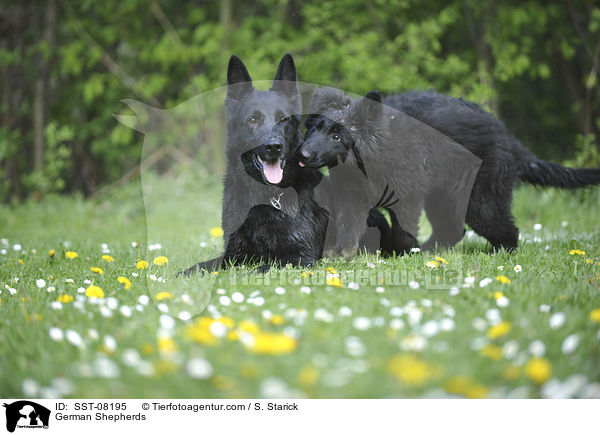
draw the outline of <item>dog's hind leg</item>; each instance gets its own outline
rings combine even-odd
[[[433,232],[430,237],[423,245],[423,250],[432,250],[437,249],[450,248],[461,240],[464,234],[464,208],[461,215],[455,199],[453,195],[446,192],[436,191],[431,193],[426,197],[424,206],[427,217],[432,227]]]
[[[480,188],[475,188],[472,193],[467,211],[466,222],[476,233],[484,237],[491,243],[494,250],[496,251],[502,248],[510,252],[517,248],[519,231],[514,222],[514,218],[511,213],[512,191],[510,188],[506,188],[501,192],[487,192]]]

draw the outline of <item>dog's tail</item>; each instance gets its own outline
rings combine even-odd
[[[600,184],[600,168],[569,168],[553,163],[542,160],[526,149],[525,159],[519,159],[522,163],[519,178],[524,181],[531,184],[546,187],[554,187],[568,189],[578,188]]]

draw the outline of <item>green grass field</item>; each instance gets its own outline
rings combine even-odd
[[[514,211],[523,236],[518,252],[491,254],[485,240],[470,234],[451,251],[389,259],[363,255],[348,263],[342,260],[324,260],[314,269],[287,268],[282,274],[255,275],[250,269],[230,270],[188,281],[173,277],[176,271],[220,252],[223,239],[210,229],[220,225],[220,182],[207,177],[204,183],[191,183],[184,177],[160,182],[178,194],[165,196],[166,207],[145,213],[139,184],[133,184],[108,197],[91,201],[62,196],[0,209],[0,394],[4,397],[174,398],[301,397],[593,397],[600,398],[600,265],[599,188],[580,192],[559,192],[521,187],[516,193]],[[160,267],[153,260],[162,255],[169,261]],[[148,261],[148,269],[136,268],[140,260]],[[77,252],[77,258],[65,258],[68,251]],[[210,193],[197,200],[199,190]]]

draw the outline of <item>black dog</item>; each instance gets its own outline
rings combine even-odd
[[[350,167],[363,166],[367,176],[367,182],[362,192],[356,190],[349,192],[338,211],[339,221],[344,223],[343,250],[355,250],[364,231],[363,218],[368,212],[373,198],[378,198],[386,185],[395,192],[399,201],[389,208],[395,221],[390,231],[396,235],[387,248],[397,253],[404,253],[417,246],[416,238],[419,217],[425,203],[425,198],[435,197],[438,203],[452,204],[447,211],[449,221],[456,223],[435,229],[434,236],[438,239],[453,241],[461,238],[464,231],[464,220],[470,189],[480,163],[479,159],[444,135],[409,116],[381,104],[381,98],[378,92],[373,92],[359,100],[353,99],[336,89],[324,87],[313,94],[310,111],[316,115],[307,119],[307,133],[299,151],[300,163],[310,167],[334,166]],[[331,177],[331,182],[342,191],[347,183],[345,178]]]
[[[329,214],[314,201],[313,190],[323,175],[317,170],[299,167],[296,154],[301,135],[301,100],[297,85],[297,72],[292,56],[287,53],[281,60],[270,91],[255,90],[250,76],[242,61],[236,55],[230,58],[227,73],[228,90],[225,103],[227,119],[227,143],[226,147],[227,167],[224,188],[222,219],[226,248],[223,256],[194,266],[184,272],[185,276],[198,269],[212,270],[230,264],[240,264],[250,262],[265,262],[281,264],[311,265],[321,258]]]
[[[428,125],[460,144],[467,150],[482,160],[467,200],[468,207],[464,215],[461,210],[471,175],[469,171],[457,171],[456,150],[450,147],[441,147],[435,152],[430,143],[422,142],[421,153],[407,153],[403,135],[401,140],[396,139],[396,155],[405,160],[404,168],[408,166],[418,169],[420,162],[426,161],[428,167],[437,167],[435,171],[426,170],[423,174],[417,170],[415,175],[426,175],[417,182],[426,188],[418,190],[425,198],[423,205],[433,228],[433,235],[423,246],[427,249],[451,246],[463,238],[461,229],[465,221],[476,232],[489,240],[495,250],[502,248],[511,251],[517,247],[518,233],[511,211],[512,191],[519,180],[538,185],[565,188],[576,188],[600,183],[600,169],[571,169],[539,159],[510,134],[502,122],[473,103],[430,92],[412,92],[404,94],[391,96],[383,100],[384,104]],[[316,96],[312,105],[322,113],[337,113],[341,102],[349,108],[341,113],[355,114],[363,101],[351,100],[339,93],[324,91]],[[312,166],[332,161],[331,153],[336,153],[334,143],[321,141],[301,149],[301,159],[317,161]],[[378,143],[377,138],[370,137],[364,125],[354,126],[357,144],[362,142],[365,149]],[[401,181],[414,186],[415,170],[406,172],[395,169],[387,173],[391,176],[395,174]],[[370,121],[377,129],[371,131],[380,136],[379,131],[386,133],[385,127]],[[380,155],[382,169],[390,156],[386,151]],[[373,113],[382,120],[386,118],[385,110],[378,112],[376,105]],[[381,101],[380,95],[375,91],[367,95],[376,101]],[[392,115],[401,120],[405,118],[396,114]],[[346,114],[341,119],[352,118]]]

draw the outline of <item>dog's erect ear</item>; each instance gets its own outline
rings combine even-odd
[[[355,124],[358,126],[369,128],[370,127],[375,127],[381,118],[382,112],[381,94],[376,90],[368,92],[354,107],[354,112],[353,116]]]
[[[273,81],[272,90],[284,92],[289,95],[296,94],[298,93],[297,80],[297,70],[292,56],[290,53],[286,53],[281,60],[276,74]]]
[[[227,97],[237,99],[250,92],[253,90],[252,80],[247,69],[240,58],[234,55],[233,54],[230,58],[227,71],[227,82],[228,88],[227,93]]]

